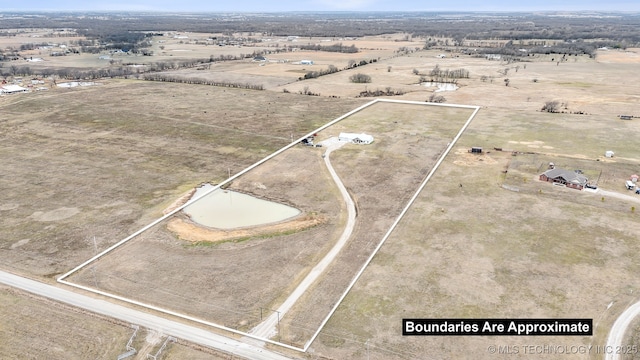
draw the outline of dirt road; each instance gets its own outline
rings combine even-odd
[[[0,271],[0,283],[80,308],[96,313],[115,318],[151,329],[161,333],[179,338],[198,344],[221,350],[247,359],[285,360],[289,358],[271,351],[247,344],[192,326],[167,319],[147,313],[70,291],[57,287]]]
[[[327,149],[323,156],[325,164],[341,193],[346,205],[348,216],[345,228],[339,239],[334,246],[319,263],[315,266],[298,286],[280,306],[264,321],[252,329],[249,333],[258,337],[267,339],[273,337],[277,334],[279,322],[284,316],[304,293],[322,274],[328,267],[339,253],[351,235],[355,224],[356,213],[355,204],[349,195],[344,185],[332,166],[330,160],[330,156],[331,152],[343,146],[347,142],[339,142],[337,138],[332,138],[322,143]]]

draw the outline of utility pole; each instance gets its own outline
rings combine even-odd
[[[92,269],[92,271],[94,279],[94,285],[96,289],[98,288],[96,270],[96,265],[94,264],[91,269]],[[96,255],[98,254],[98,250],[95,236],[93,236],[93,242]]]
[[[369,339],[368,339],[365,344],[366,346],[366,350],[367,360],[369,360]]]
[[[281,341],[280,328],[280,311],[276,310],[274,310],[277,314],[277,327],[278,337],[278,341]]]

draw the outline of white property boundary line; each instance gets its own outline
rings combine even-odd
[[[445,151],[440,157],[425,179],[418,188],[418,189],[386,233],[360,270],[354,277],[342,295],[320,325],[315,334],[308,340],[303,349],[306,352],[310,346],[344,299],[361,276],[365,270],[401,220],[425,187],[427,183],[438,168],[446,156],[450,151],[480,109],[480,106],[457,106],[455,107],[470,108],[474,108],[475,110],[451,142]],[[403,102],[396,100],[386,100],[390,102]]]
[[[57,278],[57,282],[145,308],[233,333],[305,353],[357,281],[408,210],[454,145],[473,119],[479,110],[480,106],[459,105],[385,99],[376,99],[341,116],[296,140],[217,185],[206,191],[196,198],[192,199],[181,206],[173,210],[101,252]],[[98,260],[149,229],[172,216],[217,189],[241,176],[299,143],[304,139],[333,125],[342,120],[378,102],[462,108],[475,109],[472,114],[449,145],[406,206],[387,232],[373,252],[353,279],[310,340],[301,348],[296,347],[264,338],[259,337],[221,325],[142,302],[70,282],[65,279],[90,264]]]

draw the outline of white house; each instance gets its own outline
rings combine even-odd
[[[350,142],[356,144],[368,144],[372,143],[374,139],[372,135],[365,134],[363,133],[359,134],[355,133],[340,133],[338,140],[344,142]]]

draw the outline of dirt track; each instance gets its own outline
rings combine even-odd
[[[353,200],[336,172],[331,164],[330,157],[332,152],[339,149],[348,143],[338,141],[335,137],[322,142],[324,152],[322,156],[325,164],[337,188],[339,189],[347,211],[347,220],[342,233],[336,243],[326,255],[311,270],[304,279],[279,307],[265,320],[250,331],[251,334],[262,338],[270,338],[277,334],[279,327],[280,318],[284,317],[295,304],[326,270],[343,248],[351,236],[356,222],[356,208]]]

